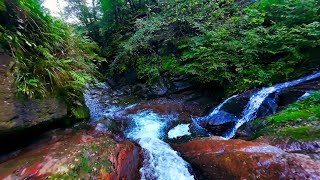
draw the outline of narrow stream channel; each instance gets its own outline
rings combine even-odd
[[[138,113],[131,116],[130,119],[132,119],[133,124],[126,132],[127,137],[136,141],[143,148],[144,156],[143,167],[139,170],[143,180],[144,179],[174,179],[185,180],[194,179],[188,170],[189,165],[166,143],[163,141],[166,123],[174,118],[173,116],[167,116],[159,115],[151,111],[143,111]]]
[[[142,168],[140,170],[141,179],[178,180],[190,180],[195,178],[190,172],[191,168],[189,164],[180,157],[177,152],[172,149],[164,140],[167,135],[168,128],[167,125],[171,121],[175,121],[175,117],[172,115],[160,115],[150,110],[144,110],[127,116],[125,122],[126,126],[119,128],[123,131],[127,138],[138,143],[142,147],[144,159]],[[113,104],[112,93],[108,86],[100,86],[101,91],[94,89],[89,89],[85,95],[86,103],[90,110],[92,121],[98,121],[105,118],[111,120],[117,121],[116,118],[122,114],[122,112],[135,106],[135,104],[117,105],[119,106]],[[188,125],[181,125],[183,126],[178,125],[177,127],[172,129],[171,134],[176,137],[179,136],[188,135]],[[103,129],[103,126],[98,128]]]

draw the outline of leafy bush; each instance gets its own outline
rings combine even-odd
[[[262,0],[255,4],[244,9],[243,14],[238,14],[224,21],[223,24],[213,30],[211,30],[201,37],[196,37],[191,40],[190,46],[190,51],[183,56],[184,59],[194,61],[192,63],[185,65],[186,73],[196,75],[196,78],[202,81],[219,81],[221,84],[228,83],[230,91],[242,91],[253,87],[265,85],[280,81],[284,81],[299,75],[296,71],[303,63],[307,63],[310,58],[308,52],[314,48],[319,48],[320,27],[319,18],[319,2],[314,0],[300,1],[289,0],[281,1],[268,1]],[[302,10],[308,19],[300,15]]]
[[[197,82],[204,83],[217,82],[224,86],[229,93],[235,93],[256,87],[269,85],[278,82],[296,78],[319,68],[319,56],[318,52],[320,48],[320,5],[318,0],[304,0],[300,1],[292,0],[259,0],[252,4],[247,1],[233,0],[224,1],[192,0],[184,1],[170,1],[159,5],[162,11],[155,13],[149,17],[136,20],[136,31],[131,38],[120,45],[117,56],[111,65],[113,73],[121,73],[134,64],[138,74],[143,74],[148,71],[147,76],[140,76],[141,79],[155,79],[167,71],[165,57],[174,57],[175,61],[171,71],[191,75]]]
[[[44,12],[37,0],[15,0],[17,1],[4,0],[5,10],[0,10],[0,16],[2,20],[0,26],[0,41],[10,52],[15,61],[12,67],[12,73],[15,75],[18,92],[28,95],[30,97],[44,97],[51,93],[59,94],[65,101],[74,106],[83,106],[82,93],[86,83],[94,80],[98,73],[96,64],[100,63],[103,60],[97,55],[99,48],[96,44],[87,39],[81,37],[75,34],[70,27],[67,26],[60,21],[53,18]]]

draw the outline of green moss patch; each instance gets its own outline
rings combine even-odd
[[[320,127],[310,126],[300,126],[302,127],[292,128],[284,128],[277,134],[284,137],[288,137],[289,139],[294,141],[297,140],[308,141],[319,140],[320,138]]]
[[[273,123],[282,123],[288,121],[292,121],[304,119],[302,120],[315,120],[320,119],[320,106],[316,106],[318,107],[309,108],[304,110],[299,110],[297,111],[280,113],[280,114],[273,116],[267,119],[268,122]]]
[[[293,104],[288,106],[286,109],[278,114],[271,116],[271,117],[259,119],[252,123],[257,131],[252,138],[256,138],[260,136],[271,136],[278,140],[287,139],[291,141],[312,141],[320,139],[320,128],[319,124],[320,120],[320,91],[317,91],[310,96]]]

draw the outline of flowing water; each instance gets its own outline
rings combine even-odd
[[[124,131],[126,137],[138,143],[142,148],[144,157],[143,166],[140,170],[141,179],[178,180],[189,180],[194,179],[193,175],[189,172],[190,168],[189,164],[180,157],[177,152],[172,149],[164,140],[166,136],[166,132],[168,131],[168,125],[171,121],[175,121],[177,119],[172,115],[160,115],[150,110],[146,110],[142,111],[139,111],[133,114],[126,116],[126,124],[130,124],[120,129]],[[122,105],[122,106],[114,104],[110,100],[111,97],[109,87],[103,85],[100,90],[90,89],[85,93],[86,105],[89,107],[92,120],[97,122],[106,118],[112,120],[122,115],[121,114],[126,110],[135,106],[137,104]],[[175,136],[189,135],[188,125],[184,124],[173,129],[170,134],[173,132]],[[101,131],[105,131],[103,124],[97,123],[96,130]],[[101,90],[106,91],[108,93],[101,93]],[[98,97],[99,96],[104,96],[104,98]]]
[[[173,139],[183,136],[190,135],[190,126],[198,132],[208,136],[212,135],[199,125],[221,112],[224,106],[232,99],[237,97],[239,95],[234,95],[226,100],[214,109],[208,116],[196,118],[193,118],[192,126],[189,124],[179,124],[169,130],[169,124],[173,122],[177,123],[176,114],[160,115],[149,109],[141,110],[129,115],[125,115],[126,126],[121,125],[121,130],[125,133],[126,137],[138,143],[142,148],[144,156],[143,167],[140,169],[141,179],[159,179],[164,180],[177,179],[181,180],[188,179],[194,179],[194,176],[190,172],[190,165],[180,157],[177,152],[172,149],[169,144],[165,142],[165,138]],[[112,92],[108,86],[101,86],[99,90],[92,89],[86,92],[85,97],[87,106],[89,107],[92,120],[98,122],[103,119],[108,119],[112,121],[117,121],[118,117],[123,116],[123,112],[137,105],[133,103],[129,104],[121,105],[113,102],[112,98],[118,95],[112,95]],[[224,135],[226,139],[232,138],[235,134],[237,129],[243,124],[256,118],[258,110],[265,101],[272,93],[279,92],[286,88],[320,77],[320,72],[297,80],[284,83],[277,84],[271,87],[263,88],[252,95],[246,105],[241,115],[237,119],[234,126],[231,131]],[[106,131],[104,124],[98,123],[96,129],[100,131]],[[272,102],[269,106],[273,106]],[[229,122],[224,120],[220,121]]]
[[[189,126],[191,125],[189,124],[181,124],[171,129],[168,133],[168,138],[171,139],[180,137],[188,135],[191,135]]]
[[[165,136],[164,131],[166,124],[174,118],[171,116],[161,116],[153,112],[149,111],[144,111],[133,115],[130,117],[134,123],[126,132],[127,137],[132,139],[139,143],[139,145],[143,148],[144,154],[144,158],[143,167],[139,170],[143,180],[144,179],[158,179],[165,180],[170,179],[174,180],[178,179],[181,180],[194,179],[190,173],[188,169],[189,165],[178,155],[176,151],[172,150],[170,146],[162,140]]]
[[[236,123],[232,130],[225,135],[225,138],[229,139],[233,137],[234,137],[235,133],[236,133],[237,129],[245,123],[250,121],[256,118],[257,113],[259,109],[263,103],[269,95],[275,92],[279,92],[286,88],[291,87],[310,80],[320,77],[320,72],[319,72],[312,75],[307,76],[299,79],[288,82],[276,84],[276,85],[269,87],[263,88],[250,97],[250,99],[245,108],[242,114],[242,116]],[[230,100],[234,98],[236,96],[231,96],[233,97],[229,98],[221,104],[216,108],[207,116],[203,118],[199,118],[204,120],[208,119],[218,113],[223,106],[225,104]]]

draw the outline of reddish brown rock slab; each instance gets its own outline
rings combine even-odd
[[[278,147],[279,148],[287,152],[296,153],[300,153],[305,154],[316,160],[320,160],[320,140],[307,141],[297,140],[293,140],[289,138],[270,136],[262,136],[258,138],[253,141],[255,142],[267,144]]]
[[[272,136],[262,136],[254,140],[255,142],[269,144],[273,146],[280,147],[278,148],[282,149],[287,152],[291,152],[304,151],[304,150],[309,151],[318,151],[316,150],[320,149],[320,140],[309,141],[295,140],[291,140],[290,138],[286,138],[282,137],[281,138]]]
[[[204,115],[204,110],[206,106],[200,103],[194,102],[186,102],[184,99],[180,98],[173,99],[163,98],[160,98],[156,99],[147,101],[127,110],[125,114],[134,114],[138,112],[139,111],[147,110],[151,110],[157,113],[162,115],[175,114],[179,114],[179,117],[183,119],[184,118],[189,118],[192,116],[199,116]]]
[[[173,145],[174,149],[181,153],[183,158],[190,163],[199,176],[199,179],[264,179],[268,180],[273,179],[320,179],[320,161],[313,160],[309,157],[301,154],[291,154],[285,152],[279,148],[265,144],[234,139],[230,140],[225,140],[215,137],[209,138],[198,138],[183,144]]]
[[[139,179],[139,169],[141,165],[141,159],[140,148],[132,142],[126,141],[119,143],[115,142],[111,137],[105,134],[96,134],[92,132],[82,130],[82,131],[75,133],[69,133],[55,142],[28,151],[16,157],[10,159],[0,164],[0,179],[12,180],[21,179],[46,179],[51,177],[53,179],[68,179],[72,178],[89,179],[100,179],[113,180],[124,179],[128,180],[133,179]]]

